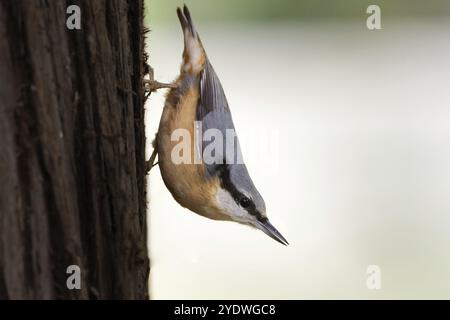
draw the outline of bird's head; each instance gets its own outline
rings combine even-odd
[[[256,228],[262,231],[275,240],[285,245],[289,245],[287,241],[276,228],[272,225],[267,217],[265,203],[262,197],[255,187],[250,177],[244,164],[236,164],[232,165],[222,165],[219,176],[220,185],[216,194],[216,202],[223,214],[230,220]]]

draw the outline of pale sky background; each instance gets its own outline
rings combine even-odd
[[[230,105],[245,159],[254,182],[266,201],[268,217],[291,244],[286,248],[260,232],[234,223],[208,220],[180,207],[163,184],[158,167],[153,168],[149,177],[149,242],[151,261],[150,287],[152,299],[203,299],[428,298],[450,298],[450,199],[448,195],[450,188],[450,24],[444,19],[390,19],[388,13],[384,14],[381,31],[370,31],[365,28],[365,13],[360,18],[344,21],[280,21],[268,23],[217,22],[196,19],[196,7],[191,7],[191,12],[209,57],[222,83]],[[160,10],[173,11],[164,21],[155,19],[148,37],[150,60],[157,80],[167,82],[176,78],[181,60],[182,37],[175,11],[178,2],[149,1]],[[146,106],[148,147],[148,157],[164,103],[164,91],[152,95]],[[380,266],[382,289],[373,291],[366,288],[366,267],[373,264]]]

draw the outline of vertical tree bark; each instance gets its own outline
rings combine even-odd
[[[142,81],[143,65],[142,0],[70,0],[66,1],[24,0],[13,1],[0,0],[0,298],[54,299],[77,298],[146,298],[149,267],[146,244],[144,119]],[[74,4],[81,8],[81,30],[70,30],[66,28],[67,7]],[[65,283],[69,275],[65,272],[69,265],[78,265],[81,270],[81,290],[69,290]]]

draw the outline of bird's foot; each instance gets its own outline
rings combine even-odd
[[[143,83],[144,89],[145,91],[150,93],[163,88],[176,88],[178,84],[174,83],[162,83],[155,80],[154,79],[154,71],[152,67],[148,65],[148,79],[143,79]]]
[[[156,162],[155,164],[155,161],[157,153],[157,149],[155,147],[150,158],[147,162],[146,160],[146,174],[148,174],[152,168],[158,164],[160,162]]]
[[[162,83],[155,80],[148,79],[144,79],[143,81],[144,89],[146,92],[153,92],[160,89],[165,88],[177,88],[177,84],[175,83]]]

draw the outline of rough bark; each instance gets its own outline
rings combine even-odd
[[[0,298],[55,299],[81,298],[86,299],[118,298],[122,299],[147,298],[148,264],[146,241],[144,127],[143,95],[141,82],[143,70],[142,0],[46,0],[0,1]],[[66,7],[74,3],[81,8],[81,30],[69,30],[66,26]],[[81,269],[81,290],[69,290],[66,285],[68,265],[78,265]]]

